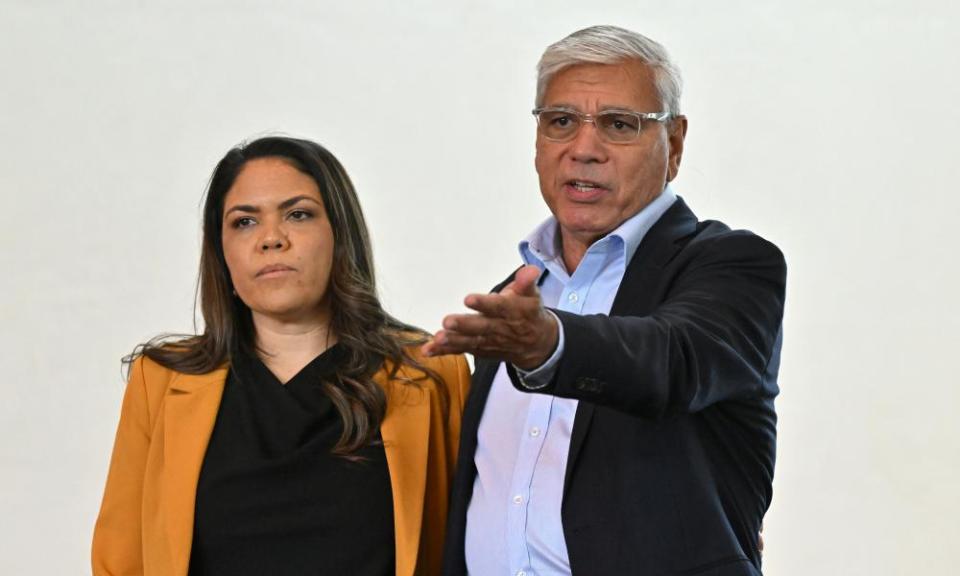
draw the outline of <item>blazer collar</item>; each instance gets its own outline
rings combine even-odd
[[[687,206],[680,196],[676,201],[650,229],[640,244],[627,267],[611,309],[610,316],[636,314],[637,298],[653,294],[652,285],[659,281],[659,273],[683,247],[682,240],[688,237],[696,231],[698,222],[696,216]]]
[[[174,573],[187,575],[192,541],[196,493],[199,476],[222,396],[228,369],[226,365],[212,372],[200,375],[176,374],[169,384],[165,401],[164,418],[162,494],[166,502],[164,507]]]

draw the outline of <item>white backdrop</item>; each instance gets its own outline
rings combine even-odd
[[[950,574],[960,536],[959,308],[960,278],[954,233],[960,165],[956,135],[960,126],[960,7],[947,0],[770,2],[617,1],[547,2],[410,0],[403,2],[220,0],[43,2],[0,0],[0,371],[0,574],[89,574],[88,553],[123,390],[119,359],[138,343],[160,332],[191,330],[201,195],[214,163],[231,145],[257,134],[279,131],[315,139],[332,149],[355,179],[372,230],[383,298],[394,314],[433,331],[468,291],[485,291],[517,264],[516,242],[545,216],[533,168],[534,64],[545,45],[587,24],[610,23],[638,30],[666,44],[687,78],[683,107],[690,119],[686,153],[676,188],[700,216],[753,230],[780,245],[789,260],[789,286],[781,381],[779,454],[773,505],[766,519],[767,575]]]

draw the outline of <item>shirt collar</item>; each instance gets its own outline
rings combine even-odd
[[[618,227],[592,245],[587,251],[608,251],[617,246],[622,247],[622,255],[625,263],[629,263],[642,240],[650,229],[674,203],[678,199],[668,185],[662,193],[639,212],[625,221]],[[525,264],[535,264],[543,270],[548,262],[557,262],[562,268],[560,240],[556,218],[551,215],[531,232],[519,245],[519,252]]]

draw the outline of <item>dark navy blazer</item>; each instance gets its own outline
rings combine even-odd
[[[747,231],[732,231],[719,221],[700,222],[680,198],[645,235],[626,271],[609,315],[575,315],[555,310],[565,330],[565,350],[552,382],[538,392],[580,400],[572,433],[561,514],[572,572],[576,576],[615,574],[730,576],[757,576],[761,565],[757,542],[761,521],[771,501],[776,437],[775,411],[786,273],[783,255],[773,244]],[[466,515],[476,475],[477,431],[498,362],[478,358],[472,386],[464,411],[458,467],[452,494],[443,575],[466,575],[464,551]],[[515,386],[524,392],[511,368],[507,366]]]

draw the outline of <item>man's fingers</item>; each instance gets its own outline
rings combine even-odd
[[[441,329],[430,342],[422,347],[423,353],[428,356],[462,353],[469,353],[477,356],[496,357],[511,361],[522,356],[532,344],[537,344],[535,336],[540,333],[538,326],[542,326],[543,311],[536,283],[541,271],[535,266],[525,266],[518,271],[513,282],[499,294],[469,294],[463,303],[477,314],[456,314],[445,316]]]
[[[492,318],[505,318],[509,316],[512,309],[516,307],[516,303],[510,302],[510,296],[505,296],[501,294],[483,294],[485,295],[472,294],[465,299],[464,304],[469,308],[485,316]]]
[[[504,352],[501,348],[494,346],[493,340],[480,335],[464,334],[457,332],[445,330],[440,330],[431,341],[422,348],[425,355],[432,356],[467,353],[477,356],[501,356]]]
[[[510,322],[499,319],[477,314],[470,315],[453,315],[446,317],[443,323],[445,340],[467,347],[471,350],[498,351],[504,351],[509,342],[514,342],[517,335]]]
[[[478,314],[466,314],[464,315],[451,315],[446,317],[443,322],[443,328],[447,331],[470,336],[474,336],[487,334],[490,330],[492,321],[488,318]]]
[[[426,357],[430,357],[438,355],[441,355],[437,346],[433,339],[432,339],[427,342],[421,346],[420,351],[422,355]]]
[[[534,297],[523,295],[504,294],[469,295],[464,302],[467,307],[486,317],[498,319],[513,320],[535,314],[540,308],[541,304],[538,296]]]

